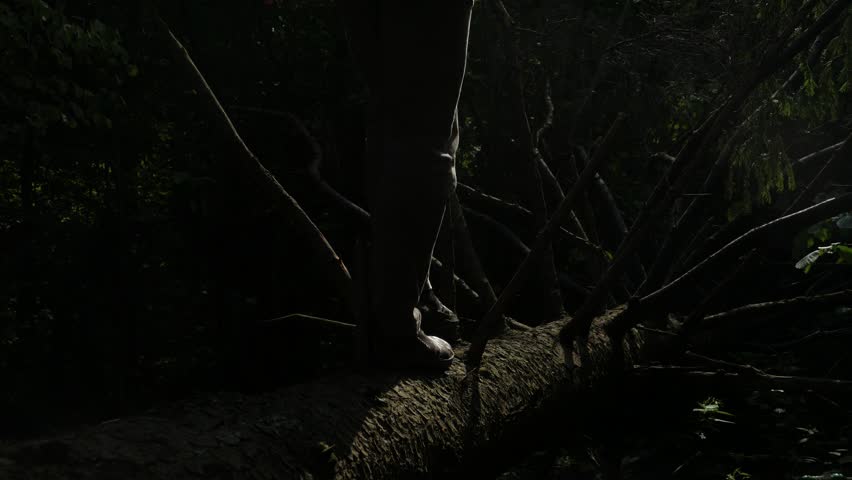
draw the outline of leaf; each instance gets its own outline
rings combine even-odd
[[[139,74],[139,67],[134,64],[130,64],[127,69],[127,73],[129,77],[134,78],[138,76]]]
[[[804,269],[806,274],[810,270],[811,266],[821,257],[824,252],[820,248],[809,253],[798,261],[795,265],[795,268],[800,270]]]

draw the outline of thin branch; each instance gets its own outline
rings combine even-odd
[[[551,83],[549,76],[545,80],[545,87],[544,100],[546,109],[544,121],[535,133],[533,140],[536,149],[539,172],[551,198],[549,201],[555,200],[556,204],[564,198],[564,192],[558,180],[550,167],[544,157],[544,153],[547,152],[546,144],[543,137],[545,133],[553,124],[555,107],[552,100]],[[576,213],[572,211],[569,219],[574,230],[578,236],[587,241],[589,237],[586,232]]]
[[[481,222],[497,233],[496,237],[501,238],[514,250],[520,254],[525,256],[529,254],[531,250],[513,231],[503,224],[489,216],[476,211],[467,207],[463,207],[463,211],[468,218]],[[557,274],[557,278],[563,289],[570,290],[584,298],[589,295],[589,290],[578,283],[566,273],[558,269]],[[490,309],[494,302],[487,304],[487,309]],[[496,238],[493,236],[489,235],[489,238]]]
[[[547,192],[551,198],[556,204],[564,198],[564,192],[555,175],[547,163],[541,155],[537,155],[537,165],[539,170],[539,174],[542,180],[543,186],[547,187]],[[585,228],[576,213],[572,210],[569,214],[569,223],[576,233],[576,236],[583,241],[591,243]]]
[[[786,43],[795,32],[796,30],[811,12],[816,4],[820,0],[807,0],[805,4],[800,7],[800,8],[793,17],[789,25],[779,36],[777,41],[779,45]]]
[[[279,208],[284,220],[293,227],[299,235],[303,237],[315,256],[319,259],[320,267],[331,280],[338,294],[347,304],[354,315],[355,309],[351,276],[344,263],[315,224],[298,203],[281,185],[272,173],[266,169],[245,143],[213,91],[185,48],[161,17],[157,17],[155,23],[158,29],[171,40],[169,44],[171,52],[177,63],[184,66],[213,114],[213,119],[223,131],[225,139],[234,149],[239,159],[239,165],[265,196]]]
[[[840,164],[840,160],[848,160],[852,155],[852,132],[851,132],[842,143],[841,147],[836,151],[833,154],[807,186],[796,198],[785,211],[785,214],[800,207],[806,202],[810,201],[815,195],[819,191],[824,187],[824,184],[830,181],[835,168]]]
[[[449,213],[452,217],[457,243],[461,251],[462,266],[466,269],[466,274],[470,277],[474,291],[479,295],[485,310],[489,309],[496,301],[496,295],[485,272],[478,254],[474,247],[469,229],[456,192],[452,191],[450,196],[449,203]]]
[[[310,144],[313,157],[307,168],[304,169],[308,176],[316,185],[319,191],[324,194],[352,218],[363,225],[369,224],[369,213],[330,185],[321,175],[320,168],[323,162],[323,153],[319,143],[297,116],[289,112],[265,108],[237,105],[229,105],[228,109],[236,112],[256,114],[283,119],[289,123],[302,137],[306,141]]]
[[[766,100],[741,123],[725,144],[702,189],[706,191],[718,191],[722,182],[725,177],[723,173],[735,147],[747,131],[747,127],[757,116],[760,111],[803,76],[802,69],[796,68],[784,83]],[[718,240],[725,237],[731,237],[731,233],[743,227],[746,217],[740,217],[733,222],[727,222],[721,230],[712,236],[704,235],[700,232],[694,235],[694,242],[699,240],[698,247],[690,246],[683,251],[689,252],[686,257],[676,263],[669,271],[675,270],[679,266],[692,267],[695,258],[703,258],[709,249],[710,253],[720,246],[725,244]],[[807,61],[809,68],[813,68],[822,53],[829,44],[839,33],[844,23],[843,19],[839,19],[820,34],[812,46]],[[822,158],[835,152],[844,142],[840,142],[836,144],[802,157],[797,160],[791,162],[797,175],[804,165]],[[681,221],[690,217],[686,214],[692,214],[693,220],[702,218],[691,203],[679,220],[678,225],[687,223]],[[703,222],[703,231],[710,222]],[[663,258],[664,251],[658,256]],[[683,231],[688,231],[684,226]]]
[[[514,21],[501,0],[492,0],[488,3],[494,7],[497,23],[502,27],[501,32],[506,41],[508,62],[511,69],[511,83],[513,91],[510,95],[515,133],[517,133],[524,163],[520,171],[523,176],[523,191],[534,213],[536,229],[543,228],[547,221],[547,206],[544,194],[543,182],[539,167],[537,146],[529,122],[525,97],[523,69]],[[564,312],[560,289],[557,280],[552,244],[548,244],[543,252],[541,260],[536,265],[538,271],[535,278],[539,294],[537,310],[545,317],[559,316]]]
[[[509,202],[500,198],[482,192],[462,182],[458,182],[457,186],[457,190],[460,199],[475,202],[493,207],[501,210],[509,214],[526,217],[532,215],[532,212],[526,208],[516,203]]]
[[[792,232],[796,232],[823,219],[852,209],[852,193],[827,200],[819,204],[779,218],[770,222],[752,229],[710,256],[687,272],[667,285],[641,299],[642,303],[659,305],[665,299],[669,299],[678,294],[684,287],[711,268],[740,254],[745,250],[762,244],[766,239]]]
[[[809,164],[834,154],[846,142],[842,141],[826,147],[822,149],[803,156],[792,162],[795,169],[799,169]]]
[[[731,286],[738,280],[741,273],[751,266],[751,264],[755,257],[756,249],[752,249],[744,257],[740,258],[733,270],[717,285],[713,289],[698,305],[690,314],[684,322],[682,329],[685,334],[691,332],[695,327],[706,315],[706,314],[719,299],[728,292]]]
[[[320,325],[338,328],[353,329],[357,327],[355,324],[348,323],[311,315],[298,313],[294,313],[283,316],[264,320],[261,323],[276,323],[296,318],[310,321]]]
[[[665,378],[681,379],[687,377],[706,379],[714,379],[734,381],[746,381],[750,383],[758,381],[774,388],[779,388],[803,390],[825,389],[838,390],[847,393],[852,385],[852,381],[838,379],[811,377],[804,377],[769,374],[760,370],[752,371],[734,371],[736,372],[698,370],[694,367],[662,365],[642,365],[634,367],[628,372],[632,375],[647,376],[661,376]]]
[[[621,211],[615,198],[602,176],[597,174],[591,189],[590,196],[599,212],[598,219],[598,237],[605,235],[610,238],[600,238],[601,244],[618,246],[623,242],[629,231]],[[623,285],[629,296],[632,291],[645,280],[647,273],[639,255],[636,255],[627,270],[627,274],[624,280]]]
[[[667,279],[676,262],[683,254],[686,245],[706,219],[710,195],[720,189],[727,177],[725,173],[737,147],[748,134],[749,127],[765,108],[801,74],[798,68],[780,88],[762,102],[734,130],[724,144],[704,180],[700,190],[708,196],[697,196],[690,201],[684,212],[680,215],[659,251],[646,281],[641,287],[638,294],[642,296],[660,287]],[[828,43],[827,38],[837,34],[826,23],[822,28],[828,28],[825,32],[814,31],[821,34],[814,43],[811,56],[818,56]],[[810,12],[810,7],[803,7],[798,14],[798,20],[792,23],[791,29],[803,20],[806,12]],[[792,32],[780,36],[785,42]],[[780,47],[771,50],[778,52]]]
[[[468,218],[475,219],[485,224],[515,250],[524,255],[528,255],[531,249],[510,229],[505,225],[487,215],[468,207],[462,207],[463,212]]]
[[[852,0],[837,0],[827,8],[823,12],[812,25],[792,41],[777,57],[780,62],[793,57],[797,54],[813,41],[822,31],[836,20],[845,18],[844,11],[852,4]],[[768,65],[765,68],[773,70],[778,66]],[[813,3],[813,0],[808,1]]]
[[[852,335],[852,327],[848,328],[826,330],[818,329],[803,337],[795,339],[790,341],[766,345],[773,350],[785,350],[797,347],[820,339]]]
[[[511,216],[526,222],[533,222],[533,215],[531,211],[522,206],[482,192],[463,183],[459,182],[457,187],[457,191],[460,198],[468,204],[478,204],[480,209],[488,208],[492,210],[497,210],[505,216]],[[560,226],[559,232],[560,238],[575,247],[583,249],[595,255],[607,258],[608,254],[605,249],[569,231]]]
[[[314,159],[306,170],[309,176],[317,185],[320,192],[324,194],[353,219],[364,227],[368,226],[371,216],[368,212],[339,192],[322,178],[319,168],[322,162],[322,151],[319,144],[297,116],[288,112],[263,108],[230,105],[228,108],[235,111],[266,115],[285,119],[292,124],[312,147]],[[479,285],[487,285],[487,289],[480,287],[481,294],[469,286],[466,281],[453,272],[454,285],[468,296],[475,300],[486,299],[485,309],[490,307],[496,299],[492,289],[490,293],[490,301],[488,291],[491,287],[481,268],[473,270],[483,279],[475,282]],[[432,267],[444,271],[446,267],[434,256],[431,261]],[[454,229],[460,229],[466,232],[466,224],[459,226],[454,223]],[[467,257],[476,256],[475,250],[465,251]],[[478,256],[475,261],[478,263]]]
[[[815,311],[852,303],[852,290],[844,290],[828,294],[796,297],[768,302],[764,302],[745,305],[727,311],[704,317],[700,322],[699,327],[703,330],[714,328],[725,325],[737,324],[750,319],[774,315],[780,313],[791,314],[802,311]]]
[[[779,54],[769,54],[723,105],[709,115],[702,125],[690,136],[667,172],[657,185],[641,210],[627,237],[619,248],[607,272],[599,282],[585,303],[566,327],[565,335],[573,334],[568,329],[577,329],[581,332],[587,332],[595,316],[599,314],[611,289],[621,277],[644,239],[650,232],[655,220],[664,212],[685,188],[707,153],[716,142],[723,130],[740,109],[746,100],[759,85],[785,63],[789,61],[807,45],[802,39],[812,39],[831,22],[825,19],[826,15],[839,15],[852,0],[836,0],[810,28]],[[622,322],[632,315],[621,315]],[[615,322],[620,329],[626,325]],[[637,320],[633,317],[628,323]]]
[[[462,278],[452,271],[453,282],[457,292],[462,292],[470,299],[475,302],[481,302],[482,298],[478,292],[473,288]],[[431,269],[438,270],[448,274],[450,273],[445,265],[438,258],[432,257],[431,264]]]
[[[619,115],[609,130],[601,145],[575,184],[571,188],[537,237],[530,252],[526,257],[502,292],[495,304],[482,320],[478,326],[466,360],[469,369],[478,367],[494,324],[502,315],[508,303],[519,291],[532,269],[538,262],[552,240],[555,231],[564,220],[576,200],[588,187],[593,180],[595,174],[608,156],[615,134],[623,121],[624,115]]]
[[[719,366],[726,370],[749,376],[760,378],[773,382],[782,382],[791,387],[803,388],[807,389],[816,388],[837,387],[842,386],[847,388],[852,385],[852,381],[846,380],[828,378],[792,376],[771,374],[748,364],[744,365],[709,357],[689,351],[686,351],[685,356],[691,358],[713,365]]]
[[[536,131],[534,135],[534,145],[539,149],[543,141],[543,136],[552,126],[554,118],[554,114],[555,108],[552,99],[552,93],[550,77],[548,75],[545,80],[544,93],[545,115],[541,125]]]
[[[633,0],[625,0],[615,26],[611,29],[610,35],[605,44],[608,47],[605,47],[598,59],[589,86],[586,90],[585,94],[571,116],[568,128],[565,134],[570,142],[574,139],[581,115],[596,89],[600,81],[603,77],[603,64],[610,47],[615,44],[616,39],[626,21]]]
[[[693,288],[696,281],[721,265],[751,249],[763,245],[768,238],[776,237],[798,231],[823,219],[852,209],[852,193],[827,200],[819,204],[772,221],[752,229],[709,256],[697,265],[676,279],[645,297],[632,301],[627,311],[612,322],[612,331],[616,334],[621,334],[648,316],[656,314],[663,310],[668,311],[675,311],[692,300],[691,296],[686,294],[686,290]]]

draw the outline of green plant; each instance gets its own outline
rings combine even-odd
[[[800,269],[807,273],[820,258],[827,255],[836,255],[837,259],[836,264],[848,264],[852,263],[852,247],[835,242],[829,245],[820,247],[804,256],[795,264],[795,268]]]
[[[726,475],[725,480],[743,480],[748,479],[752,477],[751,475],[742,471],[739,467],[732,472]]]

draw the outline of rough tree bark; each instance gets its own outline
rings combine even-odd
[[[570,402],[621,372],[624,358],[633,363],[653,349],[635,333],[619,345],[613,345],[602,326],[613,317],[612,313],[598,318],[587,343],[562,346],[558,334],[567,319],[491,341],[480,368],[466,373],[463,361],[457,361],[446,375],[409,377],[396,373],[348,374],[261,395],[219,394],[150,412],[143,416],[110,421],[64,436],[0,448],[0,479],[163,479],[226,478],[230,479],[305,478],[402,478],[439,476],[477,459],[504,440],[515,440],[520,431],[532,435],[537,421],[548,420],[553,408],[570,409]]]

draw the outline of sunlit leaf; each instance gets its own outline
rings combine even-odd
[[[811,266],[823,255],[823,251],[818,249],[811,252],[802,258],[795,264],[795,268],[800,270],[804,269],[806,273],[809,271]]]

